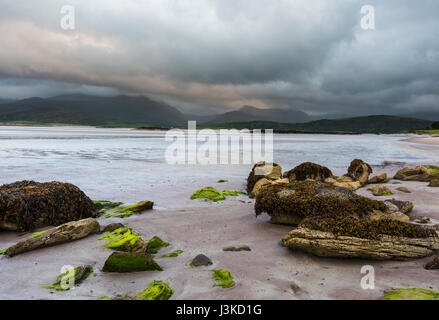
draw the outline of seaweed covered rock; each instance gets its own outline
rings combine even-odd
[[[56,280],[52,285],[44,286],[44,288],[60,291],[65,291],[69,290],[75,286],[77,286],[86,279],[88,278],[91,273],[93,273],[93,267],[89,265],[84,266],[79,266],[71,269],[58,276]]]
[[[405,214],[406,214],[412,211],[414,207],[414,205],[412,202],[408,201],[404,201],[393,199],[389,200],[385,200],[384,202],[387,206],[390,212],[391,211],[395,211],[395,209],[391,210],[391,205],[395,206],[397,211],[401,212]]]
[[[161,271],[162,269],[154,260],[151,255],[145,253],[127,252],[114,252],[106,260],[102,271],[107,272],[112,272],[123,273],[145,271]]]
[[[368,180],[368,184],[372,184],[383,183],[387,181],[388,179],[388,178],[386,173],[381,173],[383,174],[378,174]]]
[[[100,200],[102,201],[95,201],[95,205],[99,208],[99,213],[100,217],[110,218],[111,217],[126,218],[132,216],[132,215],[141,213],[145,211],[150,210],[153,208],[154,203],[148,200],[139,202],[132,205],[124,206],[120,205],[123,203],[117,202],[116,203]]]
[[[276,180],[281,179],[282,173],[282,167],[275,163],[271,164],[264,162],[260,162],[255,164],[252,169],[248,177],[247,182],[247,192],[252,193],[254,187],[257,181],[264,178],[268,180]]]
[[[381,300],[439,300],[439,292],[421,288],[415,288],[411,289],[402,289],[389,291],[385,293]]]
[[[65,224],[46,230],[38,236],[32,236],[18,242],[5,250],[4,253],[10,257],[12,257],[18,254],[34,250],[40,248],[51,246],[81,239],[91,234],[100,232],[100,225],[95,219],[91,218],[66,223]]]
[[[423,166],[419,166],[415,168],[409,167],[404,168],[400,170],[395,174],[394,179],[398,180],[409,181],[414,181],[429,182],[435,179],[439,179],[439,170],[435,169],[437,167],[431,166],[427,167]]]
[[[116,251],[133,252],[138,252],[142,253],[146,251],[146,244],[138,233],[126,227],[122,227],[114,230],[99,239],[100,240],[108,240],[108,242],[105,246],[106,248],[111,249]]]
[[[68,222],[96,216],[96,208],[92,201],[77,187],[68,183],[55,182],[41,183],[30,181],[22,181],[0,186],[0,229],[2,229],[22,232],[49,225],[56,226]]]
[[[367,189],[372,192],[374,196],[389,196],[393,195],[392,191],[387,187],[383,185],[379,184],[376,184],[372,186]]]
[[[199,199],[203,199],[210,200],[215,202],[223,200],[227,199],[226,198],[225,196],[236,196],[240,194],[244,194],[244,192],[240,191],[232,191],[228,190],[220,191],[212,187],[206,187],[204,188],[196,191],[192,194],[191,199],[192,200]]]
[[[363,219],[359,221],[349,218],[339,220],[323,218],[312,221],[307,221],[296,229],[287,234],[282,240],[284,245],[293,250],[297,250],[323,257],[350,258],[356,258],[380,260],[405,260],[429,256],[439,249],[439,242],[436,235],[422,227],[392,220],[384,220],[372,221]]]
[[[215,286],[218,286],[224,288],[230,288],[234,286],[235,284],[234,278],[232,276],[229,271],[224,269],[219,269],[221,270],[214,270],[212,271],[212,275],[216,282]]]
[[[289,180],[287,178],[275,180],[269,180],[265,178],[258,180],[254,186],[252,191],[251,193],[255,196],[257,196],[261,191],[264,188],[271,185],[285,185],[289,184]]]
[[[359,182],[363,186],[368,182],[369,176],[373,171],[370,165],[363,161],[359,159],[354,159],[351,163],[348,169],[347,176],[348,176]]]
[[[326,167],[310,162],[306,162],[299,165],[293,169],[284,173],[283,177],[289,179],[289,181],[303,181],[309,179],[319,181],[324,181],[329,178],[333,177],[331,170]]]
[[[265,187],[256,198],[255,208],[255,212],[257,216],[264,212],[271,216],[271,221],[274,223],[298,225],[305,217],[312,215],[329,214],[336,214],[342,213],[362,216],[368,214],[374,210],[386,212],[387,206],[382,202],[360,196],[349,190],[344,188],[335,187],[329,184],[313,181],[294,181],[286,186],[276,185]]]
[[[171,297],[173,293],[173,289],[169,286],[169,283],[165,283],[161,281],[153,281],[147,286],[149,287],[134,297],[133,300],[167,300]]]

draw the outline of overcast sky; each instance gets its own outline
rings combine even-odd
[[[298,109],[311,114],[333,113],[364,114],[406,113],[427,110],[439,111],[439,0],[366,0],[122,0],[13,0],[0,0],[0,98],[20,98],[78,92],[97,95],[142,94],[165,101],[187,112],[208,113],[236,109],[244,105]],[[59,22],[63,16],[60,12],[63,5],[73,5],[75,9],[75,30],[63,30]],[[375,9],[375,30],[365,30],[361,27],[362,5],[372,5]]]

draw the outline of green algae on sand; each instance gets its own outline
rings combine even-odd
[[[51,285],[44,285],[43,288],[50,289],[58,291],[66,291],[74,286],[78,285],[86,279],[88,278],[91,273],[93,273],[93,267],[89,265],[85,266],[79,266],[71,269],[58,276],[55,282]]]
[[[215,202],[224,200],[226,199],[226,195],[232,196],[236,196],[240,194],[245,194],[244,192],[240,191],[228,191],[230,190],[219,191],[216,189],[212,187],[206,187],[204,188],[196,191],[192,194],[191,199],[191,200],[198,199],[202,199],[211,200]]]
[[[403,289],[390,291],[385,293],[381,300],[439,300],[439,292],[434,291],[421,288],[414,288],[412,289]]]
[[[167,300],[171,297],[173,293],[173,289],[170,287],[168,283],[165,283],[161,281],[154,281],[150,283],[146,289],[134,297],[133,300]]]
[[[222,269],[218,270],[214,270],[212,271],[213,277],[217,282],[214,286],[219,286],[223,288],[230,288],[234,286],[235,282],[232,276],[229,271]]]

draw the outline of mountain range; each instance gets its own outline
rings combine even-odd
[[[273,122],[299,130],[307,130],[311,128],[331,128],[342,131],[356,131],[351,129],[359,128],[366,118],[339,114],[312,116],[300,110],[266,109],[261,109],[251,106],[245,106],[237,110],[215,115],[203,116],[186,114],[165,103],[154,100],[144,96],[132,96],[122,95],[111,97],[102,97],[79,94],[70,94],[44,98],[36,97],[13,101],[5,99],[0,99],[0,123],[34,123],[45,124],[54,123],[101,126],[150,127],[172,127],[187,126],[187,120],[196,120],[200,124],[211,126],[218,124],[259,123]],[[376,122],[375,127],[381,130],[386,130],[386,121],[399,122],[402,126],[393,126],[409,130],[426,127],[433,121],[439,121],[439,111],[437,112],[423,112],[406,114],[402,117],[372,118]],[[342,118],[337,121],[329,120],[335,118]]]

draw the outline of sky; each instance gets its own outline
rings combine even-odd
[[[201,114],[217,113],[237,109],[245,105],[266,108],[296,109],[315,115],[330,113],[351,115],[411,113],[421,111],[439,111],[439,1],[435,0],[183,0],[13,0],[0,0],[0,97],[18,99],[33,96],[45,97],[67,93],[81,93],[108,96],[120,94],[145,95],[168,103],[185,112]],[[74,7],[74,30],[62,28],[61,20],[66,21],[61,9],[65,4]],[[366,5],[374,7],[375,29],[365,29],[363,24],[366,14],[360,10]]]

